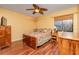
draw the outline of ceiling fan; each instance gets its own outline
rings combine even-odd
[[[38,13],[43,14],[45,13],[43,12],[48,10],[49,9],[39,7],[38,5],[34,4],[33,3],[33,8],[29,9],[25,9],[28,10],[33,10],[33,13],[32,14]]]

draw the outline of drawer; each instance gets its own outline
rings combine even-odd
[[[0,39],[0,47],[5,45],[5,40],[4,39]]]

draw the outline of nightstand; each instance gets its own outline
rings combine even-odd
[[[58,34],[56,33],[52,33],[52,41],[55,41],[56,43],[57,39]]]

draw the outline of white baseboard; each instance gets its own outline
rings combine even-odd
[[[16,39],[12,39],[12,42],[18,41],[23,39],[22,38],[18,38],[18,40]]]

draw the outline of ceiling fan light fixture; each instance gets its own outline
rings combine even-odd
[[[39,13],[39,9],[35,9],[35,12]]]
[[[28,10],[33,10],[33,13],[31,14],[39,13],[43,15],[45,10],[46,11],[49,9],[39,7],[38,5],[34,4],[33,3],[33,8],[29,9],[25,9]]]

